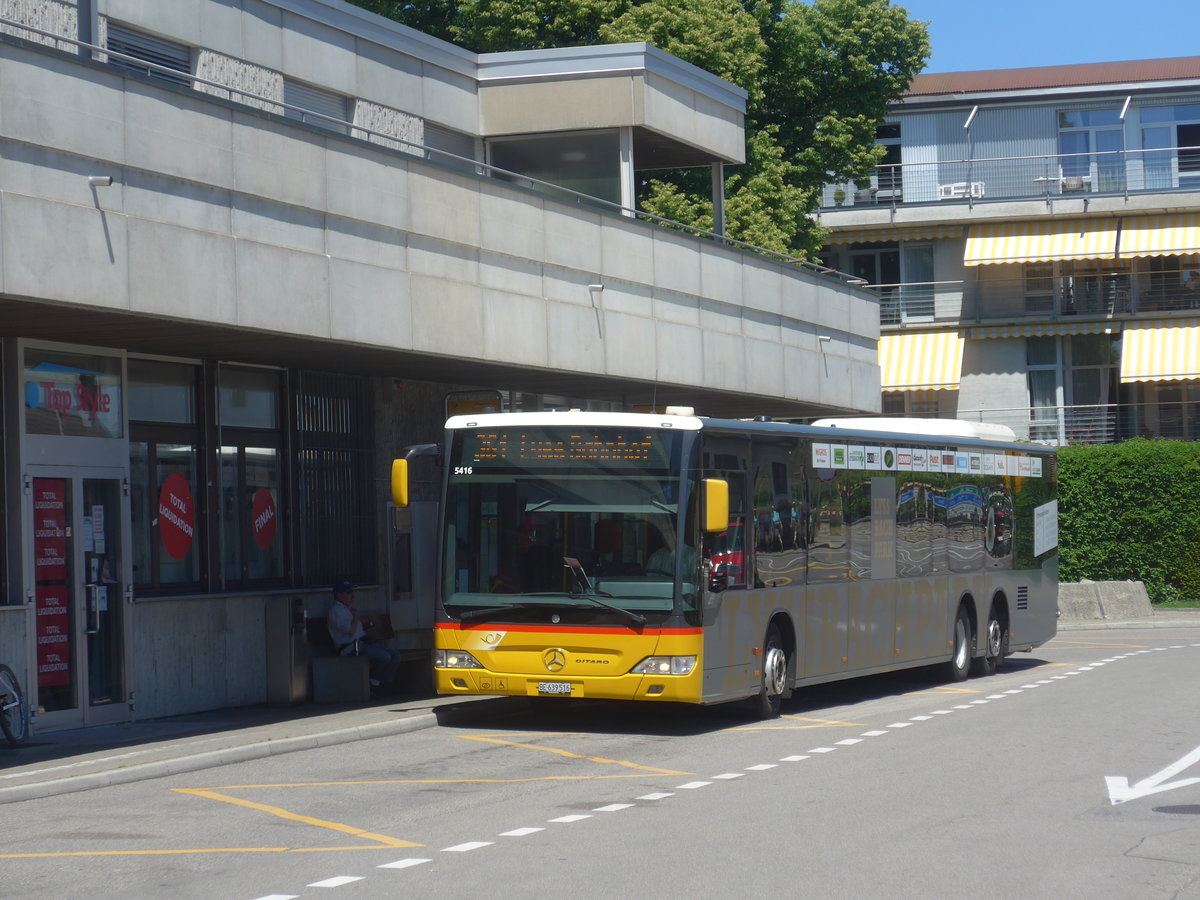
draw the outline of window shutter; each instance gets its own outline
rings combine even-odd
[[[286,117],[340,133],[347,133],[348,126],[329,121],[324,116],[343,122],[348,119],[348,104],[345,96],[306,84],[285,80],[284,85],[284,102],[295,109],[289,108],[285,110]],[[306,112],[318,113],[316,116],[307,116]]]
[[[191,54],[190,48],[118,25],[110,21],[108,25],[107,49],[159,66],[190,74]],[[148,76],[152,78],[184,86],[192,86],[189,78],[139,65],[132,60],[110,57],[108,62],[114,67]]]

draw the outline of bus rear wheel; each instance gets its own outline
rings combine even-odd
[[[970,617],[965,607],[960,606],[956,618],[953,635],[954,643],[952,657],[945,665],[945,674],[948,681],[957,682],[965,680],[969,673],[971,662],[971,649],[973,645],[971,638],[971,624]]]
[[[973,674],[979,676],[993,675],[1008,652],[1008,635],[1007,630],[999,618],[994,604],[989,611],[985,636],[986,644],[983,656],[972,660]]]
[[[763,647],[760,690],[755,702],[755,710],[759,718],[765,719],[777,718],[780,714],[782,702],[787,686],[788,657],[781,633],[777,625],[772,624],[768,629]]]

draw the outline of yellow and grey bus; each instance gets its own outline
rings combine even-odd
[[[803,685],[921,666],[940,666],[951,681],[989,673],[1011,652],[1031,650],[1055,636],[1057,609],[1057,465],[1051,448],[1016,442],[1010,429],[946,420],[825,420],[809,425],[696,417],[685,407],[659,414],[572,412],[507,413],[454,416],[446,423],[439,522],[434,671],[438,693],[590,698],[709,704],[747,699],[762,717],[777,716],[782,701]],[[407,505],[408,463],[397,459],[391,474],[395,505]]]

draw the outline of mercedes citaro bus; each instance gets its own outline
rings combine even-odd
[[[777,716],[782,700],[804,685],[919,666],[939,666],[952,681],[990,672],[1011,652],[1031,650],[1055,636],[1057,608],[1057,465],[1052,449],[1016,441],[1010,429],[949,420],[867,419],[825,420],[809,425],[696,417],[685,407],[659,414],[572,412],[507,413],[453,416],[446,424],[438,521],[434,669],[437,692],[710,704],[747,699],[762,717]],[[400,508],[408,503],[408,462],[393,462],[392,499]]]

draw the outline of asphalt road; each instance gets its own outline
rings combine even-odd
[[[1018,655],[997,675],[950,686],[915,675],[869,678],[805,690],[771,723],[755,723],[735,710],[550,703],[498,719],[479,703],[436,728],[132,784],[5,805],[0,822],[0,896],[213,898],[360,897],[750,897],[932,897],[967,894],[985,897],[1200,898],[1200,693],[1192,687],[1200,656],[1200,627],[1067,631],[1033,654]]]

